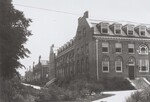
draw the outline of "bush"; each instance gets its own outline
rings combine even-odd
[[[114,77],[112,78],[103,78],[101,84],[102,82],[104,87],[105,85],[104,89],[107,90],[111,91],[111,90],[115,91],[120,90],[131,90],[135,89],[129,82],[129,81],[121,77]]]
[[[140,91],[138,91],[133,94],[128,98],[127,98],[126,102],[149,102],[150,100],[150,87],[149,87],[145,89],[144,90],[139,92]]]

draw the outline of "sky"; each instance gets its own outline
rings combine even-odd
[[[19,10],[23,12],[26,18],[30,18],[33,21],[28,29],[31,30],[33,35],[29,37],[28,41],[25,45],[31,52],[30,56],[29,58],[21,59],[20,62],[27,67],[25,68],[27,69],[19,69],[19,71],[22,75],[26,74],[24,73],[29,67],[29,66],[33,67],[33,62],[38,63],[38,59],[41,54],[41,60],[48,60],[49,58],[50,47],[53,43],[54,44],[54,48],[55,50],[63,45],[75,36],[78,24],[78,18],[83,16],[83,12],[88,11],[89,13],[89,18],[101,20],[116,21],[130,21],[139,23],[143,23],[150,24],[150,0],[13,0],[14,7]]]

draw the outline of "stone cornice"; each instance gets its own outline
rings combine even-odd
[[[72,50],[73,50],[74,46],[73,46],[69,48],[68,48],[61,52],[56,56],[57,58],[63,55]]]
[[[130,40],[137,41],[146,41],[150,42],[150,38],[146,38],[134,37],[124,37],[126,36],[121,37],[115,36],[102,36],[94,35],[93,37],[97,39],[102,39],[115,40],[127,40],[132,41]]]

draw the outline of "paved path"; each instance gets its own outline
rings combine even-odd
[[[126,98],[128,97],[133,93],[137,91],[138,90],[129,90],[127,91],[115,91],[105,92],[102,93],[106,94],[114,94],[114,95],[109,97],[97,100],[93,101],[94,102],[126,102]]]
[[[34,85],[23,83],[22,84],[26,86],[30,86],[36,89],[39,89],[40,91],[41,87]]]

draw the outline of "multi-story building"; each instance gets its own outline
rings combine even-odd
[[[56,77],[64,77],[72,75],[75,73],[74,60],[74,39],[71,39],[70,41],[65,44],[65,45],[58,49],[57,56],[55,57],[56,67]]]
[[[46,60],[41,60],[40,61],[41,57],[39,57],[39,61],[38,64],[37,64],[33,67],[33,71],[34,81],[40,81],[42,83],[46,83],[48,80],[48,74],[49,66],[49,62]]]
[[[99,79],[101,77],[130,77],[128,78],[133,79],[136,77],[146,77],[150,76],[149,64],[150,64],[149,60],[150,58],[150,28],[145,24],[130,23],[120,22],[107,21],[97,20],[90,19],[88,16],[88,12],[85,12],[83,17],[78,18],[78,26],[75,38],[60,48],[58,49],[58,53],[56,54],[55,59],[56,67],[55,65],[56,73],[56,77],[63,77],[81,73],[87,73],[91,77]]]

